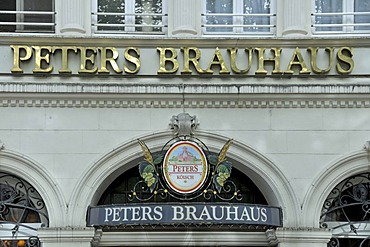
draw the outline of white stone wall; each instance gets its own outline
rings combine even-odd
[[[322,204],[333,187],[346,177],[368,170],[368,154],[364,146],[370,138],[370,97],[366,67],[359,67],[356,76],[347,75],[275,77],[235,76],[228,77],[216,76],[204,77],[197,75],[186,77],[180,75],[163,77],[153,75],[128,77],[74,74],[65,76],[56,74],[36,75],[29,73],[18,75],[8,73],[12,60],[9,44],[102,45],[111,46],[117,43],[155,49],[158,44],[178,47],[185,44],[206,49],[250,44],[265,47],[284,47],[293,51],[296,46],[351,46],[364,50],[368,48],[368,38],[338,39],[310,39],[310,8],[304,0],[277,1],[277,38],[268,39],[228,38],[221,40],[203,38],[199,20],[193,18],[200,15],[200,1],[178,0],[169,3],[169,37],[146,40],[110,35],[104,38],[91,34],[90,1],[56,0],[57,34],[44,36],[13,34],[0,36],[0,51],[9,49],[1,63],[0,86],[0,148],[0,170],[24,177],[40,192],[47,204],[50,220],[50,228],[40,229],[39,235],[44,247],[75,246],[89,246],[93,243],[102,246],[116,246],[123,242],[135,245],[152,244],[157,246],[172,245],[174,240],[191,244],[201,244],[216,236],[206,232],[180,232],[146,233],[114,234],[102,233],[86,227],[85,218],[87,207],[94,204],[109,183],[122,172],[129,168],[130,162],[142,154],[136,138],[144,139],[150,148],[159,149],[171,136],[169,123],[172,116],[185,111],[201,120],[196,133],[213,151],[218,151],[229,137],[236,141],[230,150],[230,156],[246,165],[237,168],[247,173],[260,188],[271,205],[283,207],[284,227],[266,233],[237,234],[233,231],[224,233],[216,243],[238,245],[266,245],[284,247],[325,246],[331,236],[330,232],[319,228],[319,220]],[[368,57],[357,55],[363,63]]]

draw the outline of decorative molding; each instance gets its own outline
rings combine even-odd
[[[332,236],[331,232],[327,229],[315,228],[303,227],[305,228],[296,228],[284,227],[282,228],[277,228],[276,231],[276,235],[279,242],[280,243],[296,243],[294,244],[303,243],[307,243],[308,240],[310,244],[323,244],[321,245],[316,245],[319,246],[326,246]]]
[[[363,172],[368,172],[369,170],[368,152],[362,150],[347,155],[337,160],[330,165],[326,167],[320,172],[318,177],[314,178],[314,179],[309,189],[304,198],[302,205],[303,215],[306,215],[303,219],[303,224],[308,226],[319,227],[319,220],[322,213],[322,206],[334,187],[342,181],[347,178]]]
[[[100,244],[103,246],[112,246],[118,243],[124,243],[129,246],[172,246],[176,243],[186,246],[201,246],[205,244],[211,246],[268,246],[267,238],[265,232],[248,232],[226,231],[208,231],[204,232],[187,230],[189,231],[148,231],[126,232],[104,232]]]
[[[146,35],[133,37],[131,36],[91,36],[81,39],[80,36],[72,37],[57,36],[54,34],[50,34],[37,35],[33,34],[29,35],[22,33],[0,34],[0,44],[9,45],[9,44],[18,45],[30,44],[49,45],[70,45],[97,46],[101,45],[106,46],[117,46],[117,44],[134,44],[138,47],[143,46],[167,46],[172,47],[175,43],[177,47],[186,46],[207,47],[211,46],[226,47],[232,47],[236,45],[240,47],[254,47],[263,45],[263,47],[294,47],[298,44],[303,47],[316,46],[324,47],[329,46],[339,46],[366,47],[370,46],[368,37],[365,35],[353,36],[349,38],[345,36],[310,37],[306,36],[288,37],[277,38],[265,37],[254,38],[249,36],[247,37],[234,36],[224,37],[217,36],[197,39],[192,37],[186,38],[187,37],[172,39],[174,38],[148,38]]]
[[[180,113],[180,114],[172,116],[171,120],[170,121],[170,126],[173,131],[175,136],[190,136],[194,134],[194,132],[199,125],[199,122],[196,116],[191,116],[187,113]]]
[[[60,188],[54,179],[45,168],[36,162],[32,160],[23,154],[17,153],[8,149],[0,151],[0,170],[7,173],[14,174],[24,179],[32,185],[38,192],[41,196],[44,201],[48,211],[49,217],[49,226],[53,227],[56,226],[63,226],[65,221],[65,217],[62,213],[66,210],[65,208],[66,204],[65,199],[62,192]]]
[[[367,158],[370,162],[370,141],[366,141],[366,143],[365,143],[363,148],[367,153]]]
[[[98,75],[87,82],[76,76],[72,76],[71,80],[76,82],[66,83],[60,82],[61,78],[57,76],[43,77],[37,77],[27,75],[23,77],[15,77],[12,82],[0,82],[0,107],[44,107],[89,108],[370,108],[370,87],[367,78],[351,78],[351,83],[345,84],[337,77],[326,78],[321,84],[310,84],[301,78],[296,78],[292,84],[289,79],[284,85],[276,82],[275,78],[263,78],[265,84],[232,84],[230,80],[224,80],[220,77],[211,78],[213,83],[209,83],[209,79],[201,77],[189,77],[186,83],[180,78],[137,78],[137,82],[126,84],[125,81],[118,82],[117,77],[111,78],[104,85]],[[38,82],[34,82],[37,78]]]
[[[67,243],[71,244],[72,242],[78,244],[78,246],[84,246],[83,243],[86,243],[86,246],[90,246],[90,243],[96,238],[95,230],[93,227],[89,228],[90,227],[82,228],[77,228],[67,227],[61,228],[42,228],[38,230],[38,237],[42,243]],[[67,245],[70,246],[72,245]]]
[[[227,154],[229,158],[235,160],[235,166],[242,172],[248,174],[264,194],[269,205],[279,205],[282,207],[284,216],[284,226],[298,226],[301,219],[299,203],[291,185],[285,176],[284,172],[273,162],[261,153],[241,142],[234,141],[232,147]],[[68,222],[72,225],[77,225],[82,226],[86,225],[85,218],[80,215],[86,215],[86,209],[88,205],[95,205],[100,195],[107,187],[118,175],[130,168],[130,162],[135,161],[138,157],[142,157],[142,152],[140,146],[136,141],[129,141],[117,147],[94,162],[90,167],[80,178],[72,193],[69,208]],[[154,152],[161,150],[163,143],[172,138],[171,132],[167,131],[148,134],[139,138]],[[197,131],[197,138],[207,140],[207,145],[210,151],[218,152],[229,138],[211,133],[199,131]]]
[[[265,232],[268,244],[268,246],[277,246],[279,242],[276,235],[276,230],[274,229],[267,229],[269,230],[265,230],[267,231]]]
[[[226,98],[216,95],[212,97],[209,95],[188,98],[183,101],[181,97],[169,97],[165,95],[156,96],[150,95],[141,98],[134,95],[127,97],[122,96],[123,99],[112,98],[107,95],[104,97],[92,96],[86,97],[77,97],[80,95],[73,95],[68,97],[62,96],[58,97],[54,95],[47,96],[43,95],[33,96],[28,99],[26,95],[23,98],[0,95],[0,107],[37,107],[64,108],[179,108],[218,108],[265,108],[269,109],[274,108],[363,108],[370,108],[370,98],[358,99],[349,99],[337,97],[335,99],[331,98],[311,98],[307,99],[303,98],[275,97],[271,94],[267,100],[267,97],[251,97],[247,99],[232,97]]]

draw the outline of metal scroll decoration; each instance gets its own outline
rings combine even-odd
[[[13,240],[0,240],[0,247],[40,247],[41,245],[39,238],[35,236],[31,237],[27,238],[29,239]]]
[[[217,155],[210,153],[205,144],[198,139],[185,136],[178,136],[165,144],[161,151],[153,155],[147,146],[142,140],[138,140],[143,152],[144,160],[139,163],[139,172],[142,179],[136,183],[129,195],[129,200],[150,201],[155,197],[164,200],[170,197],[178,200],[187,201],[202,197],[207,201],[216,198],[225,201],[242,201],[242,195],[234,182],[229,179],[232,171],[232,163],[228,161],[226,156],[228,150],[232,144],[232,140],[227,141]],[[184,179],[181,181],[185,187],[183,190],[171,180],[173,176],[177,176],[175,170],[166,171],[167,162],[175,162],[172,168],[178,171],[182,171],[192,178],[196,177],[200,180],[194,186],[190,185],[190,180]],[[183,148],[181,154],[174,148]],[[205,157],[203,161],[200,160],[203,153]],[[188,166],[183,165],[190,163],[196,165]],[[207,163],[207,166],[202,167],[203,163]]]
[[[368,223],[370,219],[370,173],[363,173],[348,178],[339,184],[333,189],[324,203],[320,220],[320,226],[323,228],[330,228],[333,232],[333,237],[327,246],[334,247],[342,246],[341,243],[343,237],[351,233],[355,236],[367,229],[363,229],[364,223]],[[369,237],[361,240],[356,246],[363,247],[369,243]]]
[[[43,200],[37,190],[26,181],[19,177],[9,174],[0,172],[0,224],[5,230],[8,229],[12,233],[8,235],[13,237],[11,240],[6,240],[2,239],[0,242],[0,247],[17,246],[21,246],[34,247],[39,246],[39,239],[35,236],[26,236],[22,235],[22,239],[17,237],[22,230],[23,229],[28,229],[32,231],[38,231],[31,223],[35,223],[39,226],[49,226],[49,221],[47,211]]]

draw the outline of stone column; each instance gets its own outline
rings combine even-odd
[[[311,12],[311,1],[303,0],[285,0],[280,2],[282,4],[283,8],[281,13],[283,13],[283,17],[282,19],[283,25],[282,36],[304,36],[310,34]]]
[[[200,30],[201,22],[201,1],[197,0],[172,0],[168,1],[169,7],[168,17],[169,29],[169,36],[196,36],[200,35],[201,29]]]
[[[327,244],[331,238],[332,235],[330,231],[326,229],[312,228],[305,228],[278,228],[275,233],[278,244],[279,247],[327,247]]]
[[[60,24],[59,31],[62,34],[74,34],[72,35],[84,34],[88,31],[86,31],[85,19],[87,15],[91,12],[91,3],[84,0],[63,0],[59,2],[57,15],[60,15],[58,19]]]
[[[38,230],[38,236],[43,247],[89,247],[94,246],[94,243],[99,241],[99,238],[101,235],[95,233],[95,229],[87,227],[88,228],[71,228],[65,227],[67,228],[43,228]]]

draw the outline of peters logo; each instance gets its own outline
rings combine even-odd
[[[167,152],[164,159],[163,168],[163,172],[165,179],[168,184],[170,188],[179,193],[189,194],[194,192],[201,188],[205,181],[207,177],[208,171],[208,164],[205,155],[200,147],[196,143],[187,141],[181,141],[174,144]]]

